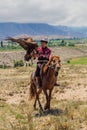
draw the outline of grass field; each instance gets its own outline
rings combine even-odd
[[[74,58],[70,60],[70,64],[74,64],[72,65],[79,64],[87,64],[87,57],[80,57],[78,58]]]
[[[58,83],[61,85],[59,87],[55,86],[53,91],[51,105],[51,112],[46,111],[42,114],[39,110],[39,108],[37,105],[38,110],[36,111],[33,110],[33,104],[34,100],[28,100],[29,95],[29,91],[30,75],[35,69],[34,65],[31,67],[11,68],[3,70],[4,69],[0,69],[0,130],[39,130],[37,129],[44,130],[86,130],[87,126],[87,65],[62,65],[58,79]],[[43,93],[42,93],[40,97],[43,106],[44,106],[45,100]]]
[[[10,46],[0,47],[0,52],[3,51],[18,51],[23,50],[22,47],[18,46],[17,46],[13,45],[15,46]]]
[[[43,112],[45,113],[41,113],[38,106],[37,105],[38,110],[34,112],[33,105],[34,100],[28,100],[29,98],[29,94],[30,76],[33,71],[35,71],[35,65],[30,67],[20,67],[14,68],[0,69],[0,130],[53,130],[87,130],[87,63],[86,65],[87,57],[86,59],[87,53],[87,48],[85,47],[54,47],[53,49],[52,47],[53,53],[53,54],[61,56],[60,57],[62,62],[72,58],[71,63],[71,64],[62,64],[58,79],[57,79],[60,86],[55,86],[52,95],[51,107],[51,111],[50,112],[46,111]],[[8,52],[0,52],[0,63],[12,64],[13,60],[19,60],[23,58],[24,56],[24,52],[18,51],[12,51]],[[45,98],[43,94],[43,92],[40,97],[43,106],[44,106],[45,100]],[[76,58],[76,57],[80,57],[81,58]]]

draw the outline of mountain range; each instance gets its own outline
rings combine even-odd
[[[10,36],[15,36],[24,34],[30,36],[43,36],[41,35],[48,36],[66,36],[70,37],[83,38],[87,37],[87,27],[76,27],[62,26],[58,25],[58,26],[51,25],[43,23],[0,23],[0,40],[2,40],[7,37]]]

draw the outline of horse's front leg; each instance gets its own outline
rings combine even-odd
[[[35,101],[33,106],[34,108],[35,111],[36,109],[37,97],[35,97]]]
[[[48,97],[47,90],[44,90],[44,92],[46,99],[46,103],[44,107],[45,110],[48,109]]]
[[[49,94],[48,103],[48,110],[50,110],[50,104],[52,91],[53,90],[49,90]]]

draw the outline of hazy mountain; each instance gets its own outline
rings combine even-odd
[[[75,27],[59,26],[55,26],[47,24],[41,23],[0,23],[0,39],[3,39],[7,37],[8,36],[14,36],[22,34],[33,35],[33,36],[40,35],[45,35],[47,36],[56,35],[60,36],[58,35],[64,36],[79,37],[87,37],[87,27]]]

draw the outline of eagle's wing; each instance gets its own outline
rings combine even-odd
[[[21,39],[17,39],[10,37],[9,37],[5,40],[10,40],[10,41],[18,43],[20,46],[26,50],[31,49],[33,50],[34,49],[39,46],[36,44],[38,43],[32,42],[27,42],[27,40],[23,39],[19,38]]]

